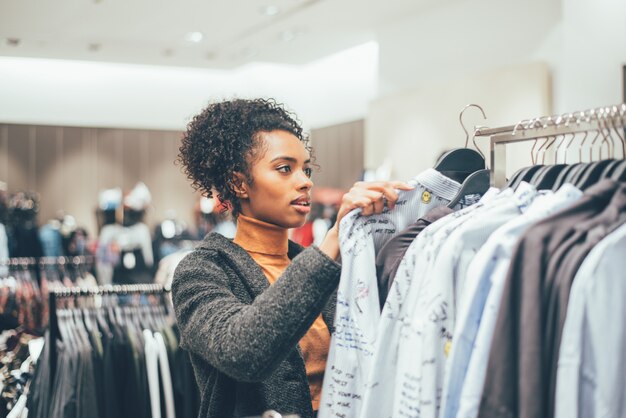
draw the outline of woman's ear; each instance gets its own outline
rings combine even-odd
[[[231,180],[234,192],[239,199],[244,199],[248,198],[248,186],[246,180],[246,178],[244,174],[240,172],[234,172]]]

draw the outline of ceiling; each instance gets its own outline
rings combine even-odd
[[[226,69],[232,69],[251,62],[267,62],[289,64],[303,64],[347,48],[376,39],[376,30],[407,16],[414,15],[443,2],[434,0],[207,0],[74,0],[52,1],[30,0],[0,0],[0,56],[32,57]]]

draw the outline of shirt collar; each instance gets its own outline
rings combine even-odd
[[[287,229],[240,214],[237,221],[237,229],[234,242],[239,245],[248,252],[252,252],[270,255],[287,255],[288,251],[288,231]]]

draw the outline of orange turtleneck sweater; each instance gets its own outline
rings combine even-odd
[[[261,268],[271,285],[277,280],[290,263],[288,256],[288,230],[239,214],[236,235],[233,241],[245,250]],[[321,398],[322,384],[330,342],[330,333],[320,314],[307,332],[301,339],[299,343],[304,359],[310,390],[313,410],[318,411]]]

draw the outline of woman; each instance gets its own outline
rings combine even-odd
[[[344,196],[335,224],[320,245],[304,249],[288,240],[288,229],[302,226],[310,210],[312,182],[310,178],[313,165],[307,141],[298,122],[273,100],[230,100],[211,104],[192,120],[183,138],[178,160],[196,189],[209,196],[215,193],[221,202],[227,202],[238,221],[236,236],[232,241],[217,234],[209,234],[198,248],[181,262],[175,272],[172,290],[173,301],[181,334],[181,346],[190,352],[195,375],[201,392],[200,417],[257,416],[270,409],[307,418],[313,417],[319,407],[323,375],[332,332],[335,307],[335,292],[340,276],[338,226],[344,215],[356,208],[362,208],[363,216],[382,212],[385,199],[392,208],[398,196],[394,188],[408,190],[410,186],[399,182],[358,183]]]

